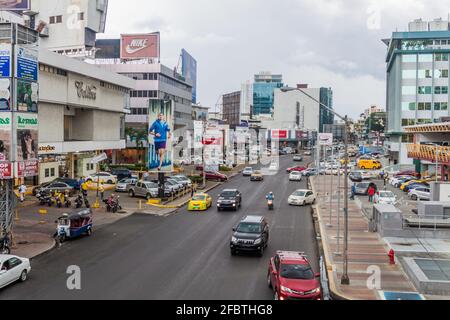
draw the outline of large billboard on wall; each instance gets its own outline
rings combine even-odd
[[[144,34],[139,34],[121,35],[121,42],[120,59],[127,59],[131,60],[135,59],[158,58],[160,57],[160,36],[159,31],[158,33]]]
[[[16,103],[17,111],[22,112],[29,112],[38,113],[38,103],[39,87],[38,83],[25,81],[17,80],[17,93],[16,95],[17,99]]]
[[[12,133],[12,113],[0,113],[0,161],[2,162],[6,161],[10,161],[11,157]]]
[[[0,77],[7,77],[5,78],[11,77],[11,68],[12,64],[11,63],[12,45],[10,44],[0,44]]]
[[[17,161],[25,161],[38,159],[38,131],[39,127],[38,122],[38,118],[37,114],[29,113],[16,113],[15,118],[17,134]]]
[[[174,130],[174,105],[173,101],[155,100],[150,100],[150,103],[148,115],[149,119],[148,160],[148,167],[150,171],[156,172],[169,173],[173,171],[173,147],[172,138]]]
[[[34,48],[29,48],[24,46],[20,46],[16,45],[16,66],[15,75],[17,79],[26,80],[32,82],[38,82],[38,71],[39,67],[38,56],[38,50]]]
[[[192,101],[194,104],[197,103],[197,61],[184,49],[182,49],[182,76],[187,79],[191,81],[193,86],[192,91]]]
[[[12,111],[11,108],[11,81],[10,79],[0,78],[0,112],[5,112]]]
[[[0,0],[0,10],[19,11],[23,11],[30,10],[30,0]]]

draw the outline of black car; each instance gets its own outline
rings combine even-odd
[[[41,190],[46,190],[47,192],[47,188],[51,185],[60,184],[64,184],[69,186],[74,190],[70,190],[71,194],[75,193],[74,192],[74,191],[78,191],[80,190],[80,186],[79,181],[75,179],[65,178],[58,178],[50,182],[44,183],[40,185],[33,189],[32,194],[33,192],[33,196],[36,196],[40,191]],[[58,188],[55,187],[49,188],[56,191],[59,189],[64,188],[60,185]],[[68,189],[70,188],[65,188]]]
[[[222,192],[218,197],[217,203],[217,207],[218,211],[229,209],[236,211],[241,207],[242,203],[242,194],[236,189],[227,189]]]
[[[262,257],[266,248],[267,248],[269,240],[269,226],[265,218],[261,216],[246,216],[241,221],[237,227],[233,229],[233,233],[232,238],[230,244],[231,255],[235,255],[239,252],[257,252],[260,257]]]
[[[132,178],[132,173],[129,169],[123,168],[115,168],[117,169],[113,169],[111,172],[112,175],[117,176],[117,181],[124,180],[122,179]]]

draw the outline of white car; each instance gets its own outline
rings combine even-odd
[[[304,155],[307,156],[311,156],[312,154],[312,152],[311,151],[308,151],[304,152]]]
[[[415,201],[420,200],[418,201],[423,200],[430,201],[431,199],[431,192],[430,188],[424,187],[420,187],[409,191],[409,195],[408,193],[409,198],[410,198]]]
[[[302,181],[302,173],[297,171],[292,171],[289,176],[289,181]]]
[[[138,181],[138,179],[130,178],[126,178],[128,179],[123,179],[117,183],[115,190],[117,192],[128,192],[129,185],[130,186],[135,186]]]
[[[100,183],[109,184],[116,184],[117,182],[117,176],[115,176],[109,173],[105,172],[100,172],[93,175],[87,177],[86,180],[88,182],[92,182],[97,183],[100,179]]]
[[[30,260],[26,258],[21,258],[16,256],[10,255],[0,255],[0,288],[2,288],[20,280],[22,282],[26,281],[31,270]]]
[[[288,199],[288,204],[291,205],[300,206],[304,206],[310,204],[314,204],[316,201],[316,195],[310,190],[296,190]]]
[[[251,176],[253,173],[253,169],[252,167],[248,167],[244,169],[242,173],[242,174],[244,177]]]
[[[397,202],[397,197],[393,192],[389,191],[381,191],[377,193],[375,197],[375,203],[378,204],[388,204],[395,205]]]

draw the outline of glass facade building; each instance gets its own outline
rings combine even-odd
[[[324,126],[327,125],[332,125],[334,122],[334,114],[323,107],[321,105],[320,110],[320,125],[319,132],[323,133],[324,132]],[[320,100],[321,104],[325,105],[331,109],[333,109],[333,92],[331,88],[320,88]]]
[[[274,109],[274,91],[283,87],[284,86],[283,81],[281,75],[274,75],[267,73],[262,73],[255,76],[255,81],[253,85],[253,106],[252,115],[273,115]]]

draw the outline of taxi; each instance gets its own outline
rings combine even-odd
[[[209,194],[200,193],[194,195],[189,202],[188,207],[188,211],[205,211],[209,209],[212,205],[212,198]]]
[[[400,190],[404,191],[407,186],[414,184],[420,184],[430,182],[427,180],[412,180],[404,183],[400,186]]]

